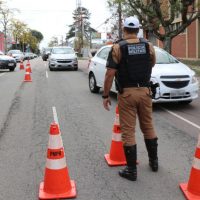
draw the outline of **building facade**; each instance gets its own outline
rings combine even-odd
[[[182,59],[193,60],[200,60],[200,19],[195,20],[190,26],[188,26],[184,32],[176,36],[172,41],[172,47],[171,52],[174,56]],[[156,40],[156,46],[162,47],[162,42],[158,40]]]
[[[1,31],[0,34],[0,51],[4,52],[5,50],[4,43],[5,45],[4,40],[5,42],[4,35]]]
[[[172,39],[172,44],[171,51],[172,55],[173,55],[178,58],[190,60],[200,60],[200,18],[198,18],[189,25],[184,32],[183,32]],[[148,33],[148,39],[155,45],[161,47],[163,47],[162,42],[158,40],[154,37],[152,33]],[[167,19],[167,15],[166,11],[169,5],[169,0],[162,0],[162,10],[166,12],[164,13]],[[173,24],[173,28],[175,28],[179,26],[181,22],[181,17],[179,16],[174,20]],[[196,3],[200,3],[200,0],[198,0],[198,2]],[[160,30],[162,33],[162,26]]]

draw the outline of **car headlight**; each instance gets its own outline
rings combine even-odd
[[[193,75],[192,78],[192,84],[196,83],[198,81],[196,75]]]
[[[150,80],[153,84],[154,84],[158,83],[157,79],[155,77],[151,77]]]
[[[52,58],[49,60],[55,62],[57,60],[54,58]]]

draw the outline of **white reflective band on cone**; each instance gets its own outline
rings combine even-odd
[[[50,135],[49,138],[48,148],[51,149],[59,149],[63,147],[63,144],[62,139],[60,133],[59,135]]]
[[[194,168],[198,170],[200,170],[200,159],[196,158],[194,158],[193,163],[193,168]]]
[[[66,161],[65,157],[61,159],[54,159],[56,160],[51,159],[47,159],[46,164],[46,168],[54,170],[62,169],[66,167],[67,165],[66,166]]]
[[[197,147],[200,148],[200,134],[199,137]]]
[[[121,140],[121,134],[112,133],[112,140],[118,142],[122,141]]]
[[[119,122],[119,115],[117,114],[115,118],[114,124],[115,123],[117,125],[121,124]]]

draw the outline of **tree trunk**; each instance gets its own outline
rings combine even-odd
[[[164,50],[165,50],[169,53],[171,54],[171,48],[172,38],[170,37],[165,37],[165,38],[163,41],[164,48],[163,46]]]
[[[119,31],[118,36],[119,34],[119,39],[123,38],[122,37],[122,23],[121,25],[122,19],[122,13],[121,6],[121,2],[119,2],[118,9],[119,19],[118,24],[119,22]]]

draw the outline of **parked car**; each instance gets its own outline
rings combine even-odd
[[[24,54],[19,50],[9,50],[7,54],[9,56],[13,56],[11,57],[15,58],[16,62],[20,62],[22,60],[23,62],[24,58]]]
[[[50,53],[51,53],[52,47],[48,47],[50,48],[45,48],[42,53],[42,57],[43,61],[47,61],[48,58]]]
[[[53,47],[49,56],[49,60],[48,58],[49,64],[49,68],[50,70],[59,69],[69,69],[78,70],[78,61],[77,56],[72,47],[67,47],[61,46],[63,47]]]
[[[10,71],[14,71],[14,70],[16,66],[16,60],[12,57],[6,55],[5,56],[3,52],[0,52],[0,69],[9,69]]]
[[[152,70],[151,80],[154,84],[158,83],[159,87],[156,90],[156,94],[153,100],[154,103],[159,102],[181,102],[186,104],[191,102],[198,97],[199,84],[194,71],[184,64],[179,61],[174,57],[167,52],[160,48],[155,47],[156,57],[156,63]],[[106,61],[112,45],[108,45],[99,49],[95,55],[90,61],[88,68],[89,80],[89,88],[92,93],[98,93],[103,86],[104,82],[104,78],[106,70]],[[115,86],[114,81],[112,87],[110,91],[117,92]]]

